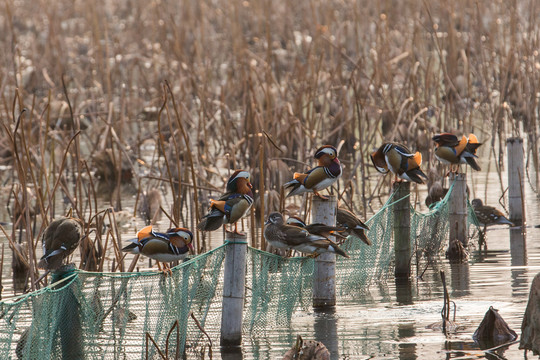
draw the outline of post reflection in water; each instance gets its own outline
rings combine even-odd
[[[331,359],[338,359],[339,357],[338,339],[337,324],[337,318],[335,312],[335,308],[330,308],[322,310],[315,310],[315,318],[314,325],[315,337],[315,341],[318,341],[324,344],[329,351],[330,351]]]
[[[465,296],[470,295],[470,269],[468,261],[465,260],[461,263],[450,263],[451,273],[451,294],[450,292],[451,297],[461,297]]]
[[[409,277],[396,277],[395,280],[396,294],[396,298],[397,302],[401,305],[409,305],[413,304],[412,294],[413,294],[412,288],[412,284]]]
[[[416,343],[412,342],[408,343],[404,342],[399,344],[399,360],[417,360],[416,349]],[[415,323],[400,323],[398,326],[398,335],[400,340],[403,339],[412,338],[416,335],[415,328]]]
[[[517,296],[527,288],[528,288],[527,277],[527,272],[526,268],[527,264],[526,235],[526,227],[515,227],[509,229],[510,235],[510,242],[511,264],[512,268],[511,272],[512,284],[511,282],[512,292],[512,296]]]
[[[244,358],[243,352],[241,347],[239,346],[237,347],[221,347],[220,355],[222,360],[243,360]]]

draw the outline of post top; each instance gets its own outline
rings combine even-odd
[[[511,138],[507,138],[506,141],[508,143],[515,143],[513,142],[523,143],[523,138],[519,137],[509,137]]]
[[[312,201],[315,202],[326,202],[330,203],[333,202],[337,202],[337,196],[335,195],[326,195],[324,196],[328,198],[327,199],[319,197],[320,196],[313,196]]]
[[[224,243],[246,243],[247,245],[247,235],[245,234],[237,233],[226,231],[224,239]]]

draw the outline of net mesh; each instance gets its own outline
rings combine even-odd
[[[227,243],[211,251],[196,257],[172,269],[172,277],[153,272],[125,273],[93,273],[76,270],[53,274],[52,285],[24,296],[0,302],[0,359],[68,358],[73,359],[147,359],[182,356],[195,357],[208,349],[210,343],[219,344],[223,287],[224,261]],[[243,331],[245,336],[256,337],[275,327],[289,326],[294,312],[311,309],[314,260],[306,257],[286,258],[248,247]],[[367,246],[359,239],[351,236],[341,245],[351,258],[338,257],[336,264],[336,288],[338,298],[355,298],[364,293],[372,282],[384,280],[392,272],[393,250],[393,207],[399,200],[391,196],[383,208],[367,221],[372,246]],[[411,208],[411,247],[419,254],[439,254],[448,240],[448,202],[452,187],[446,197],[427,213],[420,213]],[[469,223],[477,224],[474,214],[469,204]]]

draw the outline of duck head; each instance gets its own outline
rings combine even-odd
[[[265,225],[273,224],[276,225],[282,225],[284,224],[284,220],[282,215],[278,212],[274,212],[269,215],[267,220],[265,223]]]
[[[174,228],[167,230],[167,234],[169,237],[171,244],[177,247],[181,247],[186,246],[191,250],[193,250],[192,242],[194,237],[192,232],[186,228],[178,227],[179,228]]]
[[[384,150],[385,148],[388,144],[386,143],[382,145],[377,149],[377,150],[370,154],[370,156],[371,160],[378,172],[385,174],[389,171],[385,158]]]
[[[318,160],[319,164],[319,166],[328,166],[333,162],[337,163],[338,164],[340,163],[338,158],[337,157],[337,150],[334,146],[330,145],[324,145],[316,150],[314,157],[314,158]]]
[[[250,192],[253,186],[250,182],[250,173],[245,170],[236,170],[229,179],[227,183],[227,192],[241,193],[244,194]]]

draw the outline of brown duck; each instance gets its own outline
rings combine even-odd
[[[326,225],[321,223],[315,223],[307,224],[300,218],[296,216],[289,216],[286,222],[289,225],[291,225],[306,229],[310,233],[316,235],[320,235],[329,238],[329,236],[334,236],[343,240],[347,237],[339,233],[346,230],[342,227]]]
[[[364,223],[352,212],[347,209],[342,207],[338,207],[337,211],[336,220],[336,225],[345,228],[345,231],[341,234],[348,235],[353,235],[359,238],[368,245],[372,245],[372,243],[365,233],[365,231],[369,230],[369,227]]]
[[[315,257],[325,252],[331,252],[348,258],[349,256],[336,244],[324,236],[312,234],[305,229],[295,226],[286,224],[282,215],[277,212],[269,214],[264,231],[264,236],[267,242],[275,248],[288,249],[293,249],[305,253],[310,254]]]
[[[84,233],[83,228],[83,223],[80,219],[71,217],[62,217],[51,222],[46,229],[42,238],[44,253],[38,264],[38,268],[49,270],[55,270],[61,267],[64,261],[79,245]]]

